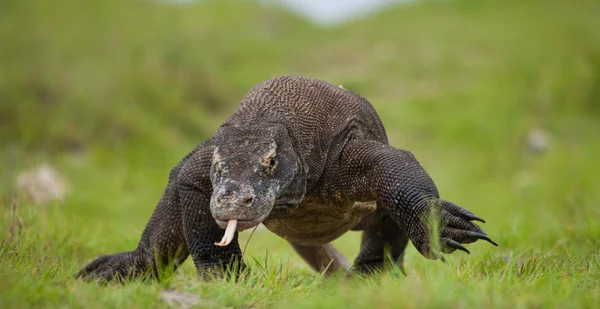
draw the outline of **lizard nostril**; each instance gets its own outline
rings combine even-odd
[[[245,204],[250,205],[252,204],[255,196],[253,195],[248,195],[245,200],[245,202],[244,200]]]
[[[216,199],[217,205],[221,205],[223,201],[224,200],[220,197],[219,197],[217,198]]]

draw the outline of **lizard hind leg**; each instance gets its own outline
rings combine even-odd
[[[355,260],[354,264],[351,270],[352,273],[357,273],[370,274],[384,270],[386,258],[386,251],[389,247],[389,253],[393,262],[399,267],[402,272],[406,275],[403,265],[404,255],[405,250],[408,243],[408,237],[405,232],[401,230],[389,216],[385,216],[375,225],[363,231],[361,246],[359,254]]]
[[[331,243],[314,246],[307,246],[290,243],[296,252],[317,272],[322,273],[326,276],[330,276],[338,271],[348,271],[350,267],[347,259],[336,250]]]

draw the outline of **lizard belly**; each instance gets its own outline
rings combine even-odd
[[[263,223],[267,229],[292,243],[302,245],[319,245],[331,242],[350,230],[360,222],[363,216],[376,210],[376,202],[356,202],[347,207],[342,208],[335,206],[309,203],[302,205],[291,214],[284,217],[280,217],[272,219],[267,218]]]

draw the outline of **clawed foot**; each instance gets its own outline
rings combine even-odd
[[[357,263],[347,272],[346,277],[352,277],[358,275],[371,275],[383,272],[385,268],[383,261],[375,261],[373,262],[365,262]],[[403,261],[394,262],[395,266],[402,275],[407,276],[406,270],[403,265]]]
[[[145,263],[137,257],[135,252],[125,252],[116,254],[100,256],[82,269],[74,277],[86,281],[95,281],[99,283],[123,282],[132,278],[145,275],[148,267],[144,267]]]
[[[448,254],[458,250],[470,253],[462,244],[472,243],[478,240],[484,240],[496,246],[498,246],[481,228],[471,221],[477,221],[485,223],[485,221],[467,210],[448,201],[438,199],[434,204],[436,207],[433,212],[433,216],[428,220],[421,221],[421,226],[417,228],[418,233],[413,233],[412,242],[421,254],[430,259],[438,259],[445,261],[441,253]],[[440,237],[439,242],[439,246],[431,246],[428,237],[429,233],[423,233],[426,228],[422,222],[431,222],[434,218],[438,218],[438,229]]]

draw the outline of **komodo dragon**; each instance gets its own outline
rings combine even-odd
[[[76,273],[78,278],[112,281],[139,277],[146,273],[155,278],[164,265],[179,265],[191,254],[199,275],[228,273],[245,268],[238,240],[238,232],[263,224],[267,229],[288,241],[298,254],[314,269],[327,275],[341,269],[350,270],[349,262],[332,247],[331,242],[349,230],[363,231],[360,252],[352,265],[351,272],[368,273],[381,270],[388,255],[402,268],[404,254],[409,238],[423,257],[443,260],[441,253],[451,253],[457,249],[468,252],[462,245],[482,239],[496,245],[473,220],[485,222],[471,212],[439,197],[438,191],[433,181],[411,153],[389,145],[383,125],[371,104],[361,96],[323,81],[307,77],[281,76],[259,83],[248,92],[238,109],[220,127],[214,136],[199,145],[171,170],[167,187],[148,223],[135,250],[99,257]],[[430,235],[438,236],[437,246],[430,245]]]

